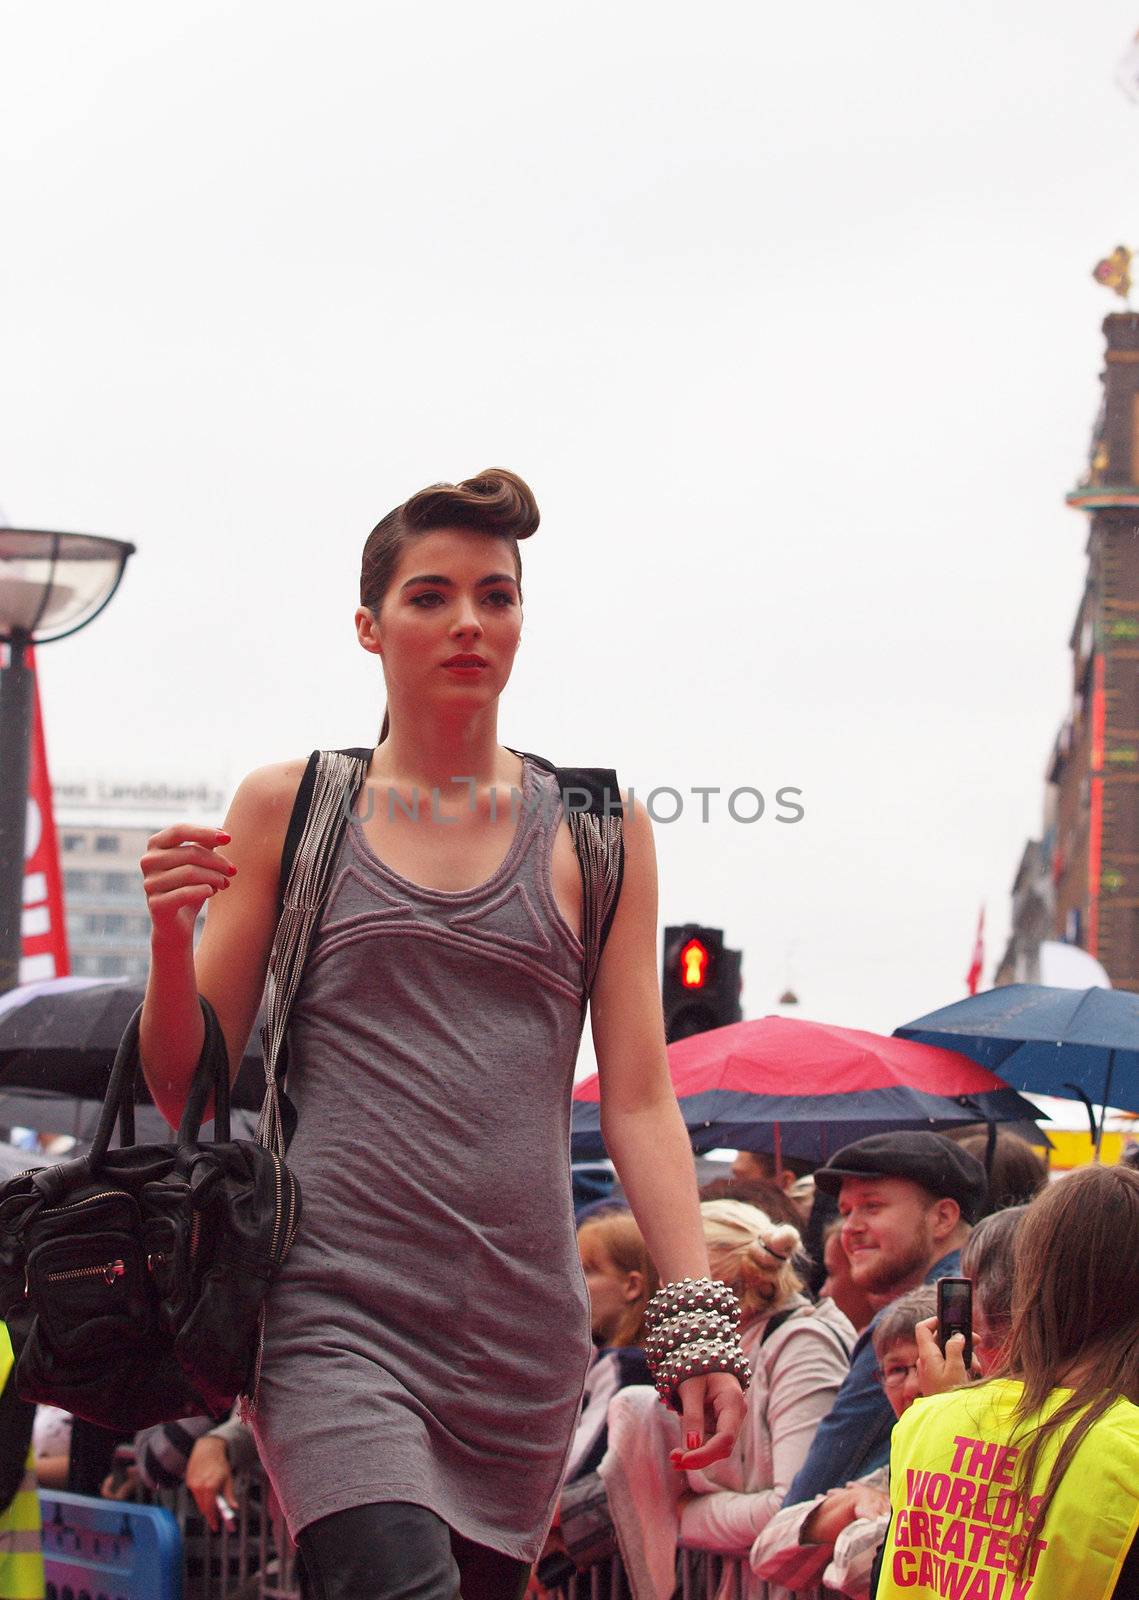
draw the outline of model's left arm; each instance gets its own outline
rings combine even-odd
[[[603,1137],[662,1283],[709,1275],[691,1146],[669,1078],[657,962],[657,875],[651,823],[645,808],[624,803],[625,864],[621,893],[591,995],[591,1015],[601,1094],[600,1117]],[[692,1469],[727,1456],[744,1415],[744,1399],[738,1381],[727,1373],[687,1379],[681,1387],[683,1438],[698,1435],[701,1445],[680,1455],[679,1466]],[[703,1444],[706,1404],[715,1417],[714,1436]]]

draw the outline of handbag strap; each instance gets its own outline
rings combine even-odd
[[[530,752],[515,751],[557,778],[564,812],[581,872],[583,888],[582,915],[583,973],[584,1000],[588,1002],[618,903],[624,872],[623,805],[615,769],[559,767]]]
[[[266,1088],[256,1132],[256,1140],[283,1159],[286,1141],[277,1073],[293,1005],[330,878],[336,850],[354,798],[365,778],[370,751],[315,751],[310,757],[289,825],[295,840],[282,897],[282,904],[268,964],[266,1015],[262,1036]]]
[[[222,1143],[230,1141],[230,1083],[228,1050],[217,1016],[209,1002],[198,996],[204,1022],[203,1043],[176,1136],[178,1144],[194,1144],[199,1138],[203,1117],[211,1092],[215,1099],[214,1140]],[[106,1156],[116,1118],[119,1123],[121,1148],[135,1144],[134,1104],[140,1063],[139,1036],[143,1006],[139,1007],[129,1020],[118,1047],[101,1113],[86,1160],[94,1171]]]

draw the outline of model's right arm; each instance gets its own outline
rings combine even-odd
[[[153,836],[141,863],[152,926],[150,967],[140,1030],[140,1052],[144,1075],[156,1104],[173,1128],[178,1125],[203,1042],[204,1025],[198,1001],[199,993],[213,1006],[226,1041],[232,1081],[238,1070],[260,1004],[275,927],[281,856],[290,815],[306,762],[298,760],[256,770],[239,785],[221,830],[175,824]],[[197,913],[210,901],[199,949],[193,950],[193,932]],[[223,854],[219,833],[229,835]]]

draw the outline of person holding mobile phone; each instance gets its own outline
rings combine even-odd
[[[948,1593],[1001,1595],[1002,1600],[1134,1600],[1139,1591],[1139,1172],[1096,1165],[1078,1170],[1040,1193],[1029,1206],[1015,1234],[1011,1333],[1002,1359],[990,1378],[924,1399],[897,1423],[892,1446],[890,1481],[892,1520],[881,1563],[876,1600],[933,1600]]]
[[[988,1215],[975,1227],[961,1254],[961,1272],[971,1286],[971,1312],[972,1350],[965,1350],[963,1331],[957,1332],[941,1313],[923,1323],[917,1334],[921,1355],[920,1381],[922,1395],[941,1393],[996,1370],[1004,1358],[1011,1332],[1012,1314],[1013,1252],[1016,1235],[1028,1207],[1021,1205]]]

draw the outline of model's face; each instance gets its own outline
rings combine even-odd
[[[921,1393],[917,1373],[918,1351],[916,1343],[912,1340],[900,1340],[890,1346],[880,1360],[881,1381],[896,1418],[900,1418]]]
[[[603,1345],[610,1345],[617,1335],[628,1307],[638,1299],[643,1290],[643,1279],[639,1272],[625,1273],[618,1268],[597,1239],[587,1234],[578,1239],[582,1265],[590,1297],[592,1334]]]
[[[360,645],[382,658],[389,698],[408,700],[445,716],[450,710],[462,716],[495,700],[509,679],[521,629],[521,608],[511,545],[504,539],[463,531],[438,530],[409,539],[375,619],[363,606],[355,614]]]
[[[842,1183],[838,1205],[843,1219],[842,1246],[850,1263],[850,1275],[855,1284],[872,1292],[887,1292],[893,1286],[921,1276],[935,1258],[936,1229],[935,1206],[927,1192],[913,1182],[900,1178],[850,1179]]]

